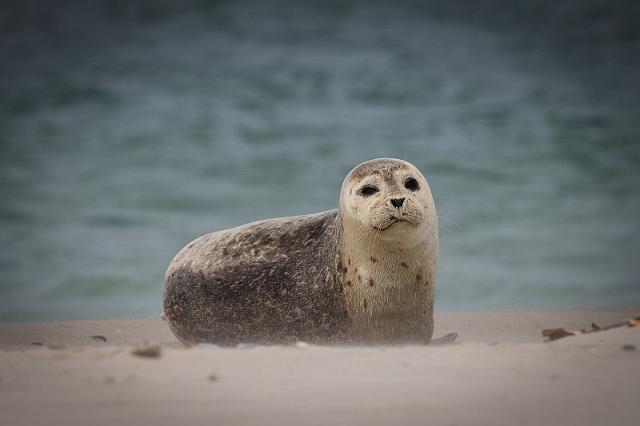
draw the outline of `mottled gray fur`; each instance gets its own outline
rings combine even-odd
[[[192,242],[175,257],[166,274],[164,309],[173,333],[184,343],[205,341],[226,344],[242,342],[272,343],[302,340],[314,342],[341,342],[350,323],[342,294],[342,279],[337,267],[338,259],[339,224],[336,209],[318,214],[262,221],[231,230],[206,235]]]
[[[399,341],[428,342],[433,330],[432,287],[437,261],[437,217],[427,182],[415,167],[401,160],[376,158],[353,169],[343,183],[339,210],[301,216],[266,220],[202,236],[184,247],[172,261],[165,276],[164,313],[173,333],[184,343],[213,342],[226,345],[244,342],[267,343],[285,343],[301,340],[314,343],[369,342],[386,343]],[[380,191],[368,198],[359,194],[364,182],[377,182]],[[408,190],[403,185],[410,176],[421,182],[421,190]],[[394,196],[407,200],[401,209],[389,204]],[[377,229],[380,224],[391,230]]]

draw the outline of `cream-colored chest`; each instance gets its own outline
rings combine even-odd
[[[411,251],[404,250],[350,251],[346,249],[343,253],[343,261],[345,269],[344,286],[347,305],[350,316],[355,323],[366,324],[382,320],[391,321],[395,319],[401,320],[407,317],[421,316],[422,313],[431,312],[433,283],[438,255],[422,247]]]

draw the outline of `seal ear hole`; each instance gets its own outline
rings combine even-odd
[[[367,197],[379,192],[379,191],[378,187],[371,185],[365,185],[358,191],[361,196]]]
[[[417,191],[420,187],[416,179],[412,177],[409,177],[405,182],[405,188],[410,190],[411,191]]]

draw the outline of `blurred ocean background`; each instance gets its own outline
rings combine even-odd
[[[340,185],[347,171],[363,160],[384,156],[404,158],[418,166],[429,180],[441,215],[441,265],[436,287],[436,310],[465,310],[640,305],[640,1],[441,1],[120,1],[3,1],[0,10],[0,321],[155,316],[161,312],[163,274],[173,255],[190,240],[205,233],[259,219],[335,209]]]

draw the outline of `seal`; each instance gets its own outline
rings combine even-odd
[[[348,173],[341,187],[338,209],[307,215],[264,220],[204,235],[188,244],[172,259],[165,276],[164,299],[164,315],[173,333],[185,344],[208,342],[227,345],[243,342],[262,343],[286,343],[300,340],[313,343],[428,343],[433,333],[433,288],[438,259],[438,221],[434,201],[427,181],[417,168],[405,161],[389,158],[380,158],[363,162]]]

